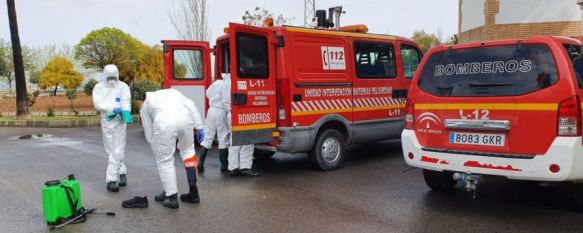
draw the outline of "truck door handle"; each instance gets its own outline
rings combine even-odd
[[[247,103],[247,94],[243,93],[234,93],[232,96],[233,104],[236,105],[246,105]]]

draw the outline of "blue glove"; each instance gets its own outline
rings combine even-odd
[[[202,143],[203,139],[204,141],[205,134],[203,129],[199,129],[201,130],[197,130],[196,134],[199,144]]]
[[[122,113],[122,109],[120,108],[114,108],[113,113],[120,114]]]

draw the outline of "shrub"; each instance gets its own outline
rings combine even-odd
[[[84,86],[84,91],[87,95],[91,96],[92,94],[93,89],[96,84],[99,83],[94,79],[92,79],[88,81]]]
[[[134,100],[132,100],[131,103],[131,114],[139,114],[140,108],[140,103],[138,101]]]
[[[47,116],[50,117],[54,117],[55,116],[54,109],[53,108],[49,108],[47,112]]]
[[[160,85],[152,81],[148,80],[136,80],[131,88],[131,94],[133,99],[136,100],[141,100],[141,101],[145,100],[146,92],[150,92],[158,90],[161,88]]]
[[[27,99],[27,103],[28,107],[32,107],[35,103],[36,101],[36,97],[38,97],[33,94],[35,93],[29,93]]]

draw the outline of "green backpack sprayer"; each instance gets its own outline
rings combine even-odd
[[[42,190],[43,208],[43,212],[45,220],[52,230],[74,222],[85,222],[87,214],[101,214],[95,212],[95,209],[90,209],[86,210],[82,205],[80,185],[79,181],[75,179],[74,175],[72,174],[65,179],[61,180],[52,180],[45,182],[45,185]],[[116,214],[112,212],[100,213],[112,216]]]

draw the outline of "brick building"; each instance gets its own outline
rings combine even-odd
[[[459,19],[458,28],[459,42],[463,43],[507,39],[527,38],[532,36],[543,35],[560,35],[564,36],[577,35],[581,35],[581,22],[582,14],[580,8],[577,4],[577,0],[459,0]]]

